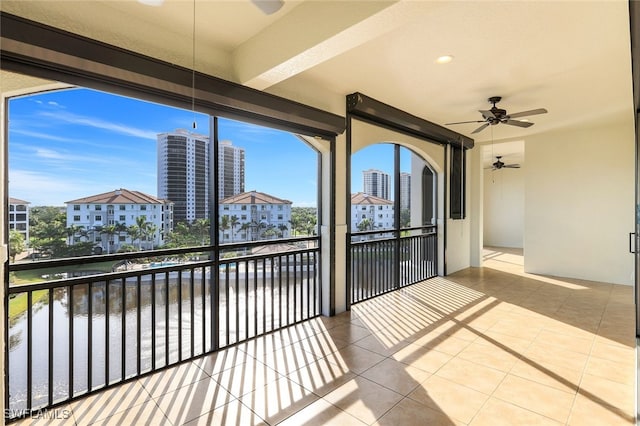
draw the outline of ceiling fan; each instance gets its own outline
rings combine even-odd
[[[447,123],[446,125],[473,123],[485,123],[471,133],[473,134],[478,133],[490,125],[496,125],[500,123],[526,128],[532,126],[534,123],[527,121],[513,120],[516,118],[546,113],[548,112],[546,109],[542,108],[510,114],[507,114],[507,110],[496,107],[496,104],[501,100],[500,96],[489,97],[488,101],[493,104],[492,108],[488,110],[481,110],[479,111],[485,119],[481,120]]]
[[[499,170],[505,168],[520,168],[520,164],[505,164],[505,163],[501,161],[502,156],[496,156],[496,160],[492,165],[491,170]]]

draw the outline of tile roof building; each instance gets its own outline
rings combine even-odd
[[[28,246],[29,240],[29,206],[30,202],[10,197],[9,200],[9,230],[15,230],[19,232],[24,236],[25,242]]]
[[[353,232],[378,229],[384,229],[393,228],[394,224],[394,203],[388,200],[361,192],[359,192],[351,195],[351,228]]]
[[[249,191],[220,200],[219,207],[219,215],[221,222],[230,227],[226,229],[220,228],[220,242],[249,241],[272,238],[285,238],[290,237],[291,201],[283,199],[264,193],[256,191]]]
[[[84,241],[91,241],[95,243],[94,250],[98,253],[114,253],[124,244],[130,244],[143,249],[151,249],[160,245],[164,244],[164,236],[173,229],[173,203],[141,192],[124,189],[118,189],[110,192],[85,197],[65,202],[67,206],[67,228],[78,230],[70,238],[69,244]],[[141,219],[149,224],[148,235],[136,238],[126,231],[133,225],[138,226]]]

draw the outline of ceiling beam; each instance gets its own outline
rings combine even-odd
[[[414,19],[415,15],[411,13],[417,2],[389,1],[364,2],[358,1],[324,2],[315,1],[302,3],[288,14],[236,49],[232,55],[237,81],[241,84],[257,89],[263,90],[380,36]]]

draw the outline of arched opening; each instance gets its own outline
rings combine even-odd
[[[351,155],[351,194],[349,198],[349,215],[350,231],[348,252],[350,257],[348,268],[349,300],[354,303],[436,276],[438,271],[437,199],[438,195],[437,176],[432,165],[414,149],[411,138],[396,134],[391,141],[374,142],[362,147]]]

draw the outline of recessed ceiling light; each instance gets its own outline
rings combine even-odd
[[[453,56],[451,55],[443,55],[445,56],[441,56],[436,59],[436,63],[441,64],[445,64],[449,63],[453,60]]]

